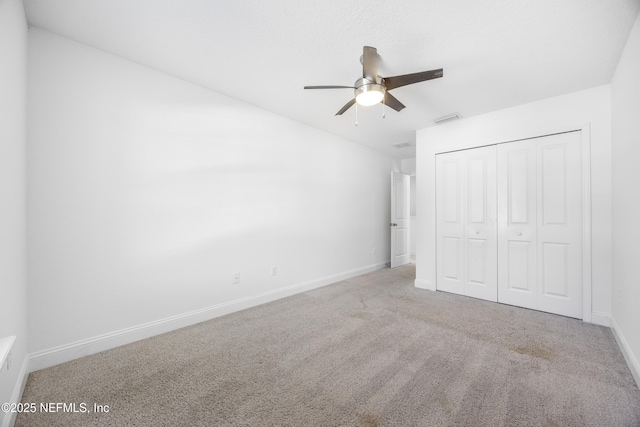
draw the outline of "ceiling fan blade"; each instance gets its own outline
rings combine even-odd
[[[344,88],[355,89],[355,87],[351,86],[328,85],[323,85],[325,86],[304,86],[304,89],[337,89]]]
[[[363,51],[363,78],[375,83],[379,82],[378,81],[378,58],[377,49],[374,47],[364,46]]]
[[[336,116],[339,115],[341,115],[348,110],[351,106],[355,104],[356,101],[355,98],[351,100],[340,109],[336,114]]]
[[[439,78],[443,77],[443,69],[437,69],[433,70],[415,73],[403,75],[384,78],[384,84],[387,91],[399,87],[424,81],[432,79]]]
[[[385,92],[384,99],[384,104],[398,112],[405,108],[405,105],[403,104],[396,98],[388,92]]]

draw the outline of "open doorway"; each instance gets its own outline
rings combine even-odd
[[[401,172],[391,171],[391,221],[389,225],[391,233],[390,237],[391,241],[391,259],[390,266],[393,268],[407,264],[415,264],[416,248],[415,228],[416,218],[416,180],[415,173],[412,175]]]

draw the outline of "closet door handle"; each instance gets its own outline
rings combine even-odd
[[[517,232],[518,237],[519,236],[522,236],[522,232]]]

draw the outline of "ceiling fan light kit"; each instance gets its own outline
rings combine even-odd
[[[363,78],[357,81],[355,87],[354,96],[358,104],[362,106],[371,106],[379,103],[383,100],[385,92],[385,88],[383,85],[371,82]]]
[[[336,85],[326,86],[305,86],[304,89],[335,89],[348,88],[354,90],[354,97],[337,112],[336,115],[341,115],[356,103],[362,106],[370,106],[382,103],[398,112],[406,107],[388,91],[403,86],[437,78],[443,77],[443,69],[439,69],[403,75],[384,78],[378,75],[378,62],[379,56],[376,48],[368,46],[364,46],[361,61],[363,65],[363,76],[355,82],[354,86],[340,86]]]

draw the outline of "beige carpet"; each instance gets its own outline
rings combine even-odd
[[[573,319],[442,293],[414,289],[415,265],[409,265],[392,270],[387,269],[179,330],[30,374],[22,402],[55,402],[85,404],[91,412],[94,404],[109,405],[109,413],[34,413],[18,415],[16,426],[496,426],[640,426],[640,393],[609,329]]]

